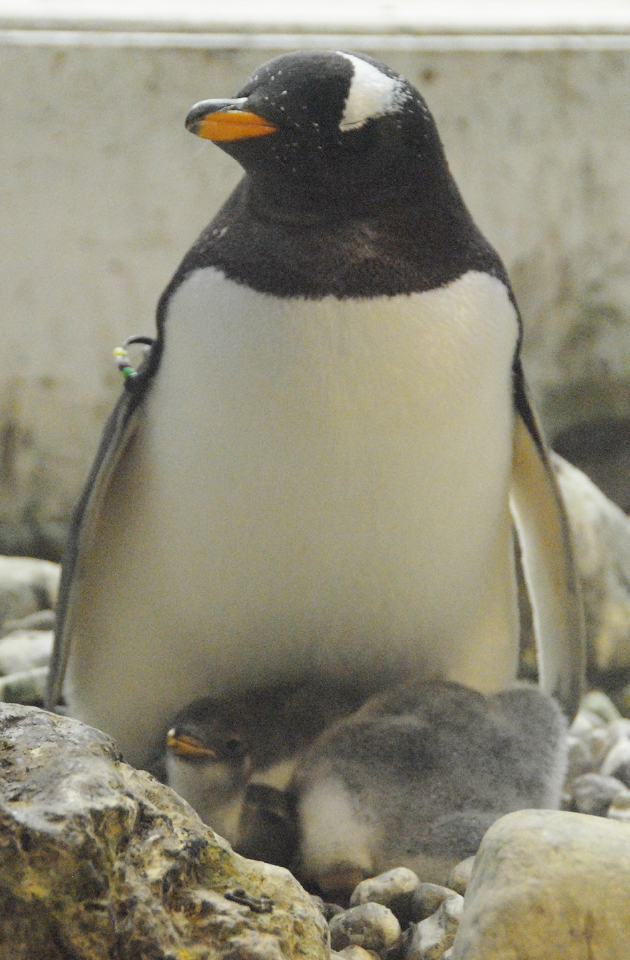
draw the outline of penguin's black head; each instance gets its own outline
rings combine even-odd
[[[261,67],[253,74],[234,100],[206,100],[192,107],[185,123],[190,131],[212,140],[236,159],[250,176],[254,194],[272,210],[298,208],[301,213],[340,214],[340,208],[355,214],[376,213],[387,207],[412,207],[420,194],[449,190],[450,177],[434,121],[418,91],[388,67],[362,54],[305,51],[279,56]]]

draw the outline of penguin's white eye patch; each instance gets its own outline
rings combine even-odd
[[[339,55],[352,62],[354,71],[339,128],[343,131],[360,128],[369,120],[401,110],[404,103],[410,95],[400,79],[388,77],[375,67],[367,62],[349,54],[339,52]]]

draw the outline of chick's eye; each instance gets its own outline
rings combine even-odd
[[[231,755],[235,756],[241,753],[243,748],[242,742],[239,738],[235,737],[231,737],[224,744],[226,752]]]

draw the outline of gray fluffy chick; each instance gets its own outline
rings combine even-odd
[[[297,811],[299,852],[293,870],[301,881],[316,888],[327,899],[342,900],[362,878],[399,866],[409,866],[425,881],[444,884],[453,865],[475,853],[486,829],[503,814],[522,808],[558,808],[566,766],[566,722],[554,701],[535,687],[520,685],[489,697],[454,683],[436,682],[398,686],[371,699],[358,712],[334,725],[315,742],[297,766],[289,790]]]

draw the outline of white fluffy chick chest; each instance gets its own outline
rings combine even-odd
[[[145,507],[154,516],[143,528],[160,530],[165,589],[189,622],[202,624],[222,643],[221,663],[214,678],[221,684],[237,670],[264,679],[316,669],[333,672],[364,661],[373,670],[373,657],[396,670],[422,662],[429,670],[448,671],[457,634],[473,634],[492,606],[509,606],[509,598],[496,598],[496,566],[509,561],[506,534],[512,422],[511,367],[517,336],[517,320],[503,283],[483,273],[470,273],[446,287],[420,294],[359,300],[278,299],[227,280],[219,271],[208,267],[189,276],[168,305],[164,357],[149,396],[138,452],[145,461]]]

